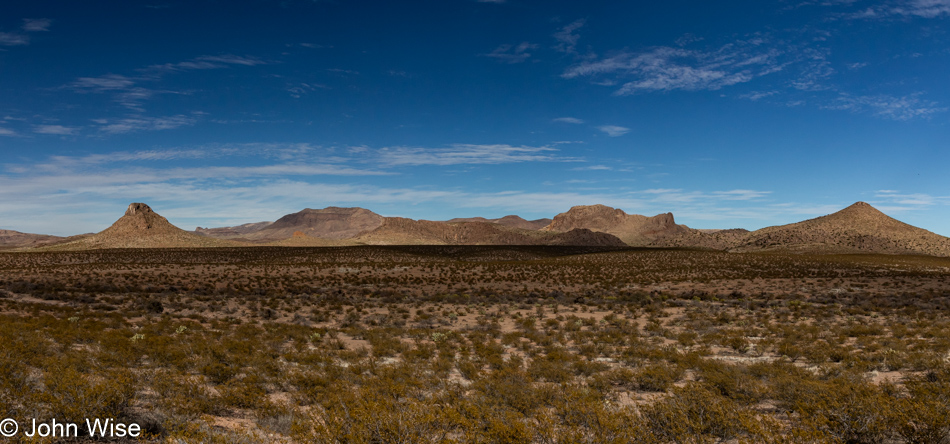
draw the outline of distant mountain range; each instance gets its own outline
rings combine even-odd
[[[0,230],[0,249],[81,250],[115,248],[230,247],[261,245],[284,246],[419,245],[556,245],[662,247],[698,248],[736,252],[777,251],[833,253],[878,253],[950,256],[950,239],[893,219],[864,202],[858,202],[836,213],[800,222],[752,231],[741,229],[719,230],[699,230],[676,224],[671,212],[650,217],[632,214],[603,205],[577,206],[550,219],[528,220],[512,215],[496,219],[478,217],[433,221],[381,216],[367,209],[330,207],[322,209],[305,209],[270,222],[251,223],[232,227],[202,228],[189,232],[174,226],[143,203],[132,203],[125,214],[101,233],[64,238]]]

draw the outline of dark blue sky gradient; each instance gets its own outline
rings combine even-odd
[[[271,220],[306,207],[362,206],[386,215],[431,219],[518,214],[527,218],[550,217],[575,205],[601,203],[648,215],[672,211],[679,222],[700,228],[757,228],[820,216],[862,199],[900,219],[945,235],[950,234],[948,89],[950,0],[675,2],[448,1],[382,2],[358,1],[13,1],[0,7],[0,228],[63,234],[102,230],[132,201],[145,201],[183,229]]]

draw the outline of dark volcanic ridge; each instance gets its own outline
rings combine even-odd
[[[858,202],[836,213],[800,222],[751,231],[740,229],[718,230],[697,230],[676,223],[671,212],[648,217],[601,205],[577,206],[550,219],[530,221],[513,215],[497,219],[472,218],[432,221],[382,216],[366,209],[331,207],[320,209],[307,209],[281,217],[274,222],[261,222],[221,228],[199,228],[193,233],[177,228],[142,202],[131,204],[125,214],[111,226],[99,233],[65,238],[0,230],[0,248],[37,248],[47,250],[75,250],[117,248],[176,248],[269,245],[280,246],[417,245],[542,245],[624,247],[674,247],[707,249],[736,252],[878,253],[950,256],[950,239],[893,219],[864,202]]]

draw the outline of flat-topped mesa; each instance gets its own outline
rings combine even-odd
[[[660,238],[670,236],[688,231],[687,227],[676,224],[672,213],[664,213],[651,217],[626,213],[622,210],[598,204],[594,205],[573,207],[567,212],[558,214],[544,230],[549,231],[566,232],[576,228],[583,228],[615,235],[629,245],[634,246],[644,246]]]

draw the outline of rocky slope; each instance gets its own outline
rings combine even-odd
[[[938,256],[950,256],[950,239],[896,220],[886,215],[865,202],[858,202],[833,214],[787,225],[768,227],[752,232],[730,250],[735,251],[761,251],[778,250],[853,253],[923,254]]]
[[[44,249],[61,250],[109,249],[116,248],[175,248],[240,246],[246,244],[230,241],[205,237],[180,229],[155,212],[147,205],[143,203],[131,203],[123,216],[116,221],[113,225],[99,233],[70,242],[44,247]]]
[[[323,209],[305,209],[299,212],[286,215],[273,222],[263,226],[259,229],[246,231],[237,236],[229,237],[263,243],[290,239],[298,232],[307,237],[336,240],[354,238],[360,234],[380,227],[383,223],[383,217],[369,210],[358,208],[327,207]],[[228,232],[224,231],[211,233],[209,229],[204,229],[206,235],[219,237]]]

